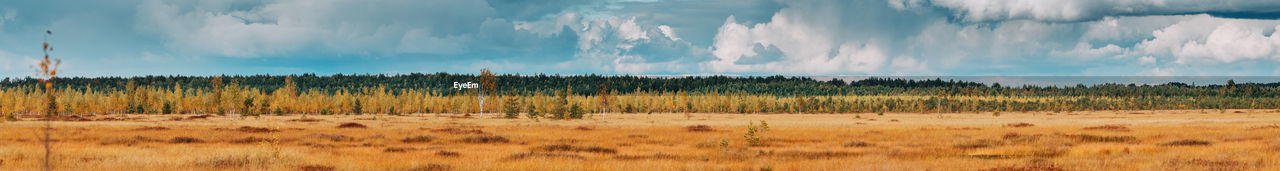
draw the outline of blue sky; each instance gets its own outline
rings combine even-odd
[[[535,1],[503,0],[420,0],[392,1],[316,0],[79,1],[45,0],[4,2],[0,9],[0,77],[32,76],[44,30],[52,29],[53,56],[63,60],[62,76],[97,76],[340,73],[476,72],[484,66],[501,73],[595,74],[614,75],[889,75],[893,76],[934,75],[965,76],[1079,75],[1128,76],[1161,75],[1190,76],[1280,76],[1280,34],[1280,1],[1236,0],[1203,1],[1199,0],[810,0],[795,1],[749,0],[557,0]]]

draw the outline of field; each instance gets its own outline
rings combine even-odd
[[[766,170],[986,170],[991,169],[1080,170],[1277,170],[1280,162],[1280,114],[1272,110],[1168,110],[1144,111],[1037,112],[969,113],[933,114],[926,113],[800,114],[702,114],[664,113],[644,114],[608,114],[602,120],[598,113],[581,120],[479,119],[453,114],[367,115],[297,115],[252,117],[234,120],[226,116],[172,115],[127,115],[121,121],[117,115],[87,117],[53,122],[53,164],[55,170],[215,170],[219,169],[320,170]],[[32,118],[0,123],[0,170],[36,170],[40,168],[44,149],[37,136],[45,123]],[[748,124],[758,127],[758,144],[749,143]]]

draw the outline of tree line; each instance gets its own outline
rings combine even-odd
[[[49,86],[32,79],[0,80],[0,114],[8,115],[49,113],[76,114],[122,114],[126,113],[169,114],[194,113],[250,115],[275,114],[351,114],[478,113],[506,113],[508,117],[524,113],[531,117],[572,118],[581,117],[584,112],[648,113],[832,113],[1051,111],[1194,109],[1279,109],[1280,83],[1257,83],[1214,85],[1189,85],[1177,82],[1158,85],[1108,84],[1061,87],[1049,86],[1023,86],[1013,87],[958,81],[875,78],[847,81],[836,79],[821,81],[803,77],[731,77],[725,76],[679,77],[606,76],[592,75],[568,76],[477,75],[437,73],[432,74],[378,75],[347,75],[317,76],[313,74],[278,76],[151,76],[139,77],[59,78]],[[452,82],[484,82],[481,89],[455,89]],[[482,90],[488,95],[482,107],[476,97]]]

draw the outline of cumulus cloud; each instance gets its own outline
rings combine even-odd
[[[1241,60],[1264,59],[1280,59],[1280,34],[1275,34],[1280,22],[1218,18],[1202,15],[1188,19],[1153,32],[1152,39],[1142,41],[1135,46],[1146,54],[1177,57],[1176,63],[1207,61],[1229,63]]]
[[[890,0],[896,4],[894,8],[922,7],[928,4],[951,11],[954,17],[969,22],[983,22],[1013,20],[1030,20],[1064,22],[1097,20],[1109,16],[1177,15],[1185,14],[1212,14],[1230,17],[1274,17],[1280,13],[1280,1],[1234,0],[1222,0],[1209,2],[1198,0],[1048,0],[931,0],[927,3],[914,0]]]

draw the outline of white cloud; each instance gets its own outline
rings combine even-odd
[[[1151,56],[1143,56],[1138,59],[1138,60],[1140,64],[1145,64],[1143,65],[1149,64],[1153,64],[1157,62],[1157,59]]]
[[[1143,41],[1135,46],[1144,53],[1151,55],[1172,56],[1178,58],[1174,62],[1181,63],[1207,61],[1229,63],[1242,60],[1263,59],[1275,59],[1280,60],[1280,52],[1276,52],[1280,47],[1280,34],[1275,34],[1280,22],[1272,21],[1229,19],[1216,18],[1205,16],[1199,16],[1169,26],[1153,32],[1153,39]]]
[[[658,26],[658,28],[661,32],[664,35],[668,38],[675,41],[680,41],[681,39],[677,36],[676,35],[672,29],[672,28],[666,25],[662,25]]]
[[[618,36],[626,40],[633,41],[644,39],[648,39],[647,33],[641,28],[637,25],[635,21],[635,17],[631,17],[631,18],[621,23],[616,25],[617,32]]]
[[[1066,51],[1052,50],[1049,55],[1067,58],[1096,59],[1106,57],[1118,57],[1123,52],[1127,50],[1125,49],[1113,44],[1108,44],[1102,47],[1097,48],[1093,48],[1091,43],[1084,42],[1080,42],[1074,47],[1076,48]]]
[[[982,22],[1012,20],[1067,21],[1074,21],[1097,20],[1107,16],[1134,16],[1157,15],[1171,15],[1201,13],[1233,13],[1242,12],[1269,13],[1280,12],[1280,2],[1274,1],[1240,0],[1223,0],[1208,2],[1201,0],[932,0],[931,4],[950,10],[954,16],[970,22]]]

